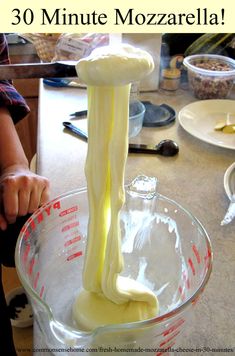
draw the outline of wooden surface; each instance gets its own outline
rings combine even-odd
[[[13,83],[15,87],[18,91],[25,99],[31,111],[26,117],[16,125],[17,132],[20,138],[23,147],[27,157],[30,162],[36,151],[37,132],[38,114],[38,105],[39,83],[39,79],[15,79]],[[29,45],[18,45],[10,46],[10,59],[13,64],[20,63],[32,63],[41,61],[33,50],[33,46],[28,44]]]

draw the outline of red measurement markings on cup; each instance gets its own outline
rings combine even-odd
[[[174,341],[168,345],[164,347],[164,350],[167,350],[162,352],[158,352],[157,351],[156,356],[164,356],[162,355],[166,356],[169,355],[169,352],[166,351],[171,348],[175,345],[175,341]]]
[[[45,291],[45,286],[41,284],[41,287],[39,283],[40,279],[40,272],[39,270],[36,274],[35,278],[33,282],[33,288],[39,292],[39,297],[42,298],[43,298],[43,295]]]
[[[183,273],[183,279],[185,282],[186,287],[189,291],[190,287],[190,283],[188,275],[185,270]]]
[[[75,221],[62,227],[61,231],[64,233],[76,228],[79,226],[79,221]],[[81,240],[81,236],[80,235],[74,236],[76,237],[71,238],[64,243],[64,246],[67,247],[72,245]],[[72,253],[65,259],[68,261],[74,260],[76,258],[81,256],[82,255],[82,251],[78,251],[73,253]],[[66,239],[74,233],[74,231],[71,231],[69,235],[66,235]],[[72,250],[73,250],[77,247],[76,244]]]
[[[41,299],[45,290],[45,288],[43,284],[40,290],[40,295],[39,293],[40,297]]]
[[[21,232],[23,235],[24,242],[25,241],[30,238],[32,231],[34,231],[39,224],[46,218],[50,216],[51,216],[52,211],[55,210],[60,209],[61,207],[60,201],[54,201],[46,205],[42,208],[40,208],[34,213],[32,217],[29,218],[26,224],[22,227]]]
[[[76,221],[72,223],[64,226],[63,227],[61,230],[63,232],[65,232],[69,230],[78,226],[79,226],[79,221]]]
[[[169,335],[170,334],[174,332],[178,329],[185,323],[185,319],[181,318],[175,321],[171,324],[168,327],[162,334],[164,337]]]
[[[81,240],[81,236],[79,235],[69,240],[64,243],[64,247],[67,247]]]
[[[181,297],[181,300],[184,301],[185,299],[185,297],[184,288],[180,285],[178,288],[179,293]]]
[[[211,256],[211,252],[208,247],[206,256],[204,256],[205,270],[205,271],[209,268]]]
[[[68,232],[68,233],[64,235],[64,240],[66,241],[77,236],[78,235],[78,231],[76,228],[75,230],[69,231]]]
[[[27,244],[24,251],[23,256],[23,265],[25,266],[26,265],[30,250],[30,246],[31,245]]]
[[[191,258],[188,259],[188,264],[192,272],[192,273],[194,277],[196,273],[195,269],[194,264]]]
[[[35,263],[35,258],[32,258],[30,262],[29,261],[29,266],[28,273],[30,277],[32,274]]]
[[[196,270],[196,266],[201,264],[202,260],[202,259],[198,250],[195,244],[193,244],[191,248],[193,253],[192,256],[189,257],[187,262],[188,266],[191,271],[192,275],[192,277],[195,277],[197,274]],[[179,294],[181,295],[181,299],[183,300],[185,299],[185,295],[184,290],[185,292],[185,286],[189,291],[190,287],[190,282],[189,278],[186,274],[186,272],[183,273],[183,278],[184,284],[182,287],[181,284],[178,288]],[[205,260],[206,256],[204,259]],[[193,261],[196,260],[195,262]]]
[[[21,230],[21,234],[23,234],[23,240],[26,241],[27,241],[30,236],[30,231],[29,231],[27,226],[25,225],[24,225]]]
[[[193,307],[194,306],[195,306],[199,300],[200,299],[200,295],[197,296],[197,297],[193,299],[191,303]],[[202,291],[203,293],[203,290]]]
[[[67,261],[70,261],[78,257],[82,256],[83,252],[82,254],[82,251],[77,251],[79,252],[74,253],[71,255],[67,257]]]
[[[159,345],[159,348],[163,348],[166,350],[172,347],[175,343],[175,339],[181,331],[182,326],[185,322],[185,319],[181,318],[179,319],[168,326],[166,330],[161,333],[164,339],[163,340]],[[161,352],[156,353],[157,356],[165,355],[165,353]]]
[[[202,263],[201,262],[201,258],[198,249],[197,251],[197,247],[194,245],[192,245],[192,250],[196,258],[198,264]]]
[[[33,257],[29,264],[28,275],[31,276],[33,272],[33,270],[35,267],[37,263],[37,262]],[[37,272],[34,279],[32,285],[33,283],[33,288],[36,290],[38,287],[40,276],[40,271],[37,271]],[[45,288],[43,287],[45,286],[41,286],[40,292],[39,294],[41,298],[42,296]]]
[[[67,215],[78,211],[79,209],[77,205],[74,206],[69,208],[61,212],[60,212],[59,216],[62,217],[66,216]]]
[[[201,256],[196,246],[197,245],[192,245],[193,256],[188,258],[188,266],[192,273],[192,278],[196,276],[200,271],[203,275],[206,273],[210,266],[211,260],[211,251],[209,247],[207,247],[206,254],[203,258]],[[179,285],[178,290],[183,301],[185,297],[184,290],[185,292],[185,285],[189,290],[190,288],[190,281],[185,278],[184,279],[184,275],[183,275],[183,279],[185,282],[183,286],[184,287],[180,286]],[[199,299],[200,296],[196,297],[193,301],[192,299],[192,304],[195,305]],[[197,266],[198,266],[204,262],[204,266],[197,272]],[[195,263],[193,260],[195,260],[196,259]]]
[[[38,271],[35,277],[33,284],[34,289],[36,289],[38,284],[38,281],[40,276],[40,272]]]
[[[67,253],[70,254],[66,259],[68,261],[74,260],[74,259],[83,255],[82,250],[76,251],[77,247],[77,242],[81,241],[81,237],[78,233],[78,231],[75,227],[79,226],[79,221],[75,221],[75,222],[65,225],[62,229],[63,234],[64,233],[66,232],[67,233],[64,237],[66,241],[64,243],[64,247],[66,248],[71,247]]]
[[[173,342],[177,336],[180,332],[180,330],[179,330],[175,332],[163,341],[160,343],[159,347],[161,348],[165,348],[165,349],[170,347],[169,344],[169,342]]]
[[[36,267],[37,262],[35,258],[32,258],[30,262],[29,261],[28,275],[31,276],[32,276],[34,268]],[[40,275],[40,272],[39,271],[35,272],[37,271],[34,272],[36,273],[33,281],[33,288],[35,289],[37,288]]]

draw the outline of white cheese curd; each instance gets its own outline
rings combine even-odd
[[[151,55],[147,52],[127,44],[124,44],[119,46],[110,46],[100,47],[94,50],[91,55],[79,61],[77,65],[77,69],[78,77],[88,85],[97,86],[115,86],[128,84],[132,82],[139,81],[151,72],[154,68],[154,63]]]

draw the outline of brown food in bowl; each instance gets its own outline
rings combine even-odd
[[[235,65],[232,59],[224,56],[214,55],[193,55],[185,58],[184,63],[188,70],[188,78],[189,84],[196,98],[201,99],[219,99],[226,98],[230,93],[233,86],[235,75]]]
[[[219,61],[215,60],[211,60],[206,62],[204,61],[192,63],[194,65],[199,68],[206,69],[206,70],[219,71],[228,71],[232,69],[227,63],[223,63]]]

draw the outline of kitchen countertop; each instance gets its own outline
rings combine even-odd
[[[197,305],[191,326],[187,329],[181,347],[188,348],[206,347],[211,348],[228,348],[235,347],[235,309],[234,305],[235,289],[235,220],[227,226],[220,226],[220,222],[224,215],[229,203],[223,187],[223,177],[226,170],[235,160],[235,151],[211,145],[201,141],[184,131],[176,118],[175,123],[159,128],[143,128],[140,134],[130,142],[145,143],[156,143],[163,139],[169,138],[174,140],[179,144],[180,150],[178,155],[174,157],[164,157],[151,155],[129,154],[126,167],[126,181],[130,181],[139,174],[155,176],[159,179],[159,192],[164,195],[176,201],[190,211],[197,217],[204,226],[211,239],[214,256],[213,271],[202,297]],[[69,88],[56,88],[46,87],[41,83],[39,99],[39,107],[40,111],[38,133],[37,166],[37,172],[48,177],[51,182],[51,198],[72,190],[86,185],[84,166],[87,148],[87,143],[79,139],[63,129],[62,122],[69,120],[69,114],[87,108],[86,90]],[[180,89],[175,95],[167,95],[163,92],[141,93],[141,100],[150,100],[156,104],[165,103],[172,106],[177,112],[185,105],[195,100],[188,91]],[[40,343],[40,338],[36,329],[34,335],[34,342],[37,347]],[[214,354],[212,351],[206,354]]]

